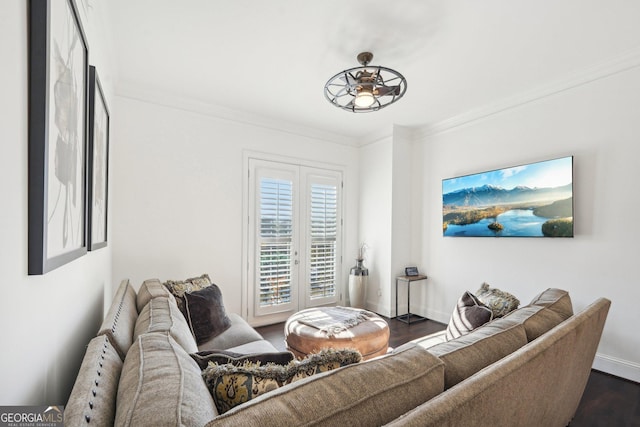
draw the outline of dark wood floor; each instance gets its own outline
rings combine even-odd
[[[585,427],[640,426],[640,384],[597,371],[592,370],[584,395],[570,427]],[[390,347],[396,347],[413,339],[442,330],[446,325],[429,320],[408,325],[395,319],[385,318],[390,328]],[[286,348],[284,340],[284,323],[256,328],[261,335],[283,352]]]

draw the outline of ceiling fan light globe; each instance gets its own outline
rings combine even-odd
[[[359,108],[367,108],[371,106],[375,103],[375,97],[370,91],[362,90],[357,93],[354,102],[355,106]]]

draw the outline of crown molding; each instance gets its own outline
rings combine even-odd
[[[640,48],[634,48],[622,54],[569,75],[557,80],[500,100],[496,102],[479,107],[430,125],[424,125],[416,130],[416,138],[423,139],[493,115],[511,109],[516,108],[534,101],[547,97],[635,68],[640,66]]]
[[[355,138],[293,123],[275,119],[260,115],[240,111],[221,106],[208,103],[185,97],[176,96],[171,94],[163,93],[139,86],[120,82],[116,89],[116,96],[176,109],[204,115],[227,121],[268,129],[326,142],[355,147],[361,146],[360,140]]]
[[[393,136],[393,127],[369,134],[361,139],[271,118],[261,115],[244,112],[184,97],[163,93],[136,85],[121,82],[116,89],[116,96],[201,114],[246,125],[259,127],[331,143],[356,147],[363,147]],[[622,54],[535,88],[513,95],[431,124],[412,127],[415,140],[418,141],[494,115],[530,103],[640,66],[640,47],[626,51]]]

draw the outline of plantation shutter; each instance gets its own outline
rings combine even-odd
[[[321,183],[311,182],[310,186],[309,227],[310,232],[308,236],[309,242],[308,252],[309,261],[308,294],[311,301],[330,298],[335,299],[337,291],[336,286],[336,261],[338,237],[338,190],[337,183]]]
[[[293,229],[293,182],[289,180],[268,178],[262,177],[260,181],[260,208],[259,281],[259,307],[276,306],[291,303],[292,291],[292,279]]]

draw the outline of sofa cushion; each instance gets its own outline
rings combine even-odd
[[[196,344],[201,344],[219,335],[231,326],[231,322],[227,314],[224,306],[221,292],[217,285],[211,284],[203,289],[196,291],[184,293],[184,304],[186,317],[192,333],[196,340]]]
[[[140,335],[131,347],[124,364],[118,389],[115,426],[203,426],[217,415],[214,403],[201,376],[201,371],[196,363],[172,337],[169,333],[154,332]]]
[[[485,367],[513,352],[527,343],[527,335],[523,325],[511,319],[501,318],[494,321],[465,335],[450,341],[430,347],[427,351],[440,358],[445,364],[445,389],[450,388]]]
[[[519,306],[520,302],[516,297],[509,293],[496,288],[491,288],[488,283],[483,283],[480,288],[476,292],[476,296],[481,302],[492,310],[494,318],[502,317],[514,310]]]
[[[268,353],[276,352],[279,350],[269,341],[264,339],[260,339],[226,349],[228,351],[243,354]]]
[[[527,336],[529,342],[539,337],[565,320],[560,314],[543,306],[526,306],[513,311],[503,318],[515,321],[524,325]]]
[[[247,361],[240,365],[232,364],[211,364],[203,371],[202,375],[213,398],[219,412],[224,413],[234,407],[247,402],[261,395],[274,390],[282,386],[322,372],[326,372],[350,364],[360,362],[361,356],[358,351],[346,349],[337,350],[333,349],[327,349],[308,356],[301,361],[293,360],[285,364],[271,363],[264,364]]]
[[[544,306],[557,313],[565,320],[573,315],[572,303],[569,295],[567,291],[553,288],[549,288],[538,295],[531,301],[530,305]]]
[[[443,363],[422,349],[414,346],[402,352],[372,359],[300,380],[259,397],[224,414],[211,421],[207,426],[247,426],[276,427],[288,425],[379,425],[387,423],[443,391]]]
[[[132,342],[132,336],[136,320],[138,315],[136,303],[136,295],[135,291],[131,286],[127,278],[120,283],[109,309],[97,334],[98,335],[107,335],[123,361]]]
[[[210,363],[215,363],[220,365],[225,364],[231,364],[237,366],[244,364],[245,362],[266,364],[267,363],[273,363],[285,365],[294,359],[293,353],[287,351],[283,352],[274,352],[258,353],[244,354],[230,351],[220,350],[215,350],[211,351],[203,351],[190,354],[202,370],[206,369]]]
[[[136,300],[138,313],[140,313],[146,304],[153,298],[160,297],[173,298],[172,294],[169,291],[158,279],[148,279],[150,280],[145,280],[138,291]]]
[[[117,389],[123,364],[119,354],[109,340],[108,335],[101,335],[92,339],[89,343],[77,377],[64,411],[64,425],[70,427],[91,425],[100,426],[113,426],[115,418]]]
[[[170,333],[174,340],[184,348],[189,353],[194,353],[198,351],[197,346],[185,319],[181,312],[178,309],[174,301],[168,298],[154,298],[144,307],[137,320],[133,334],[134,339],[143,334],[151,332],[166,332]]]
[[[458,301],[452,315],[446,331],[446,338],[450,340],[466,334],[492,320],[493,316],[492,311],[478,300],[474,295],[469,292],[465,292]]]
[[[447,341],[446,334],[446,330],[442,330],[410,341],[412,343],[426,349],[438,344],[443,343]]]
[[[234,313],[228,313],[228,316],[231,322],[231,326],[222,333],[205,342],[198,346],[199,351],[207,350],[226,349],[261,340],[264,338],[254,329],[240,316]]]

